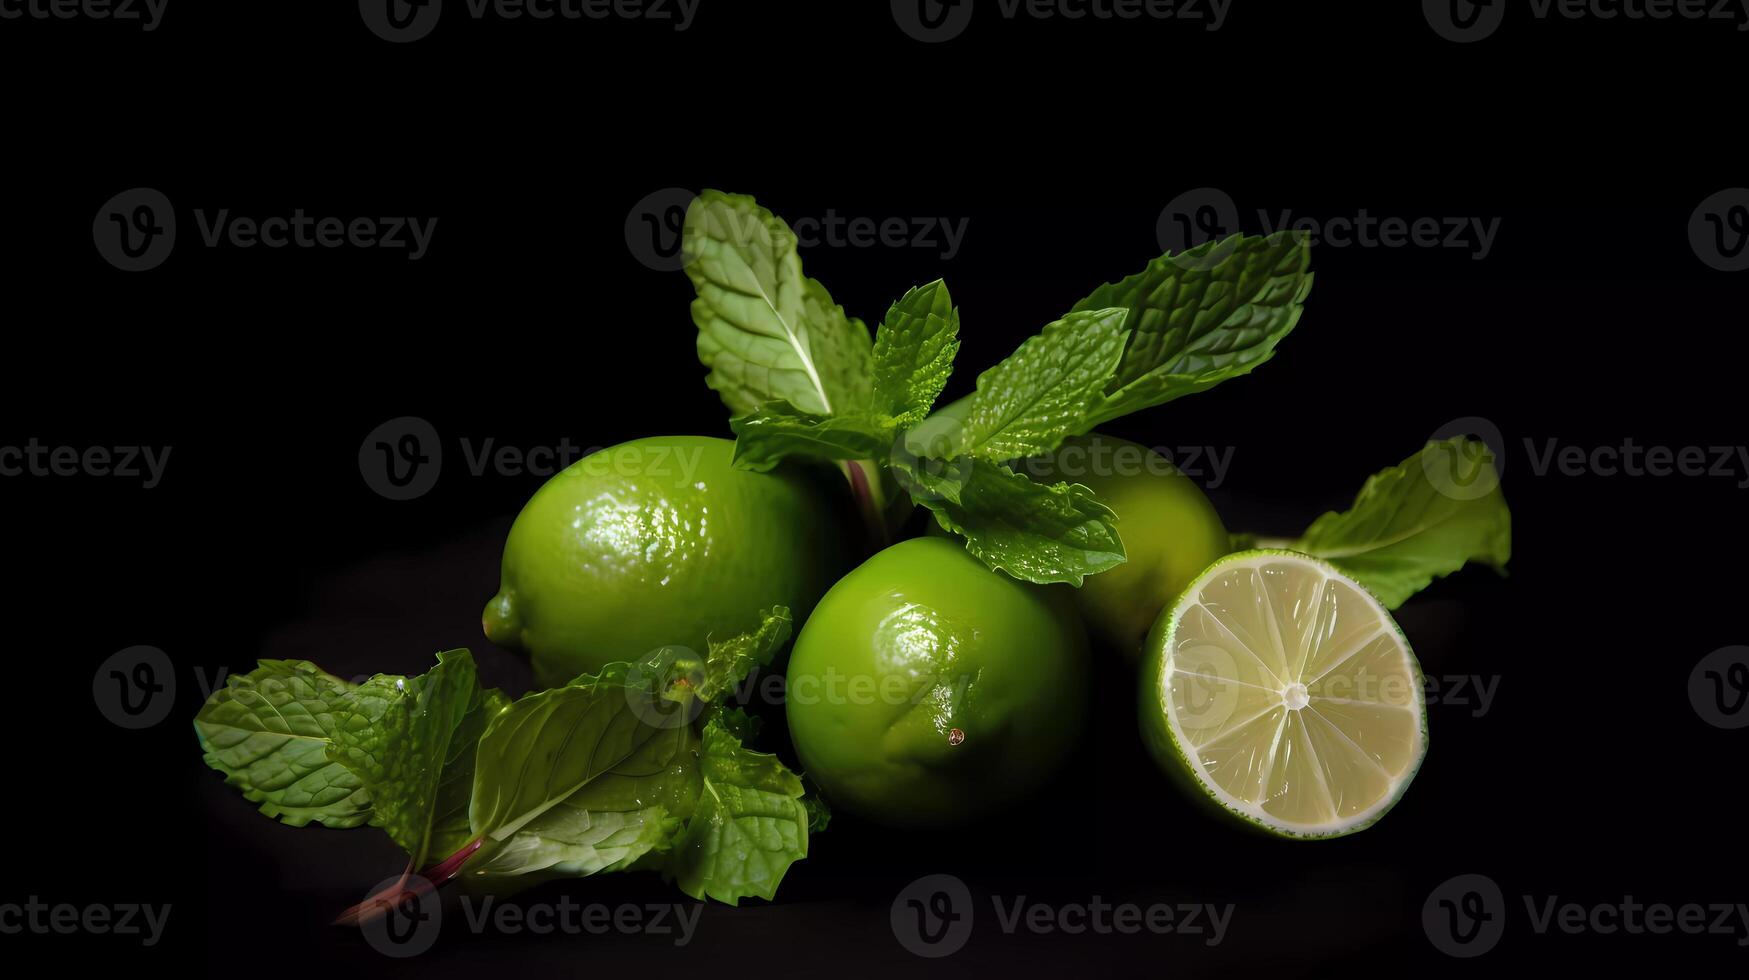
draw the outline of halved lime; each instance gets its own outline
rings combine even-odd
[[[1294,552],[1264,550],[1230,554],[1207,568],[1159,618],[1148,638],[1142,682],[1141,724],[1158,762],[1195,795],[1269,833],[1294,838],[1326,838],[1352,833],[1371,825],[1397,801],[1419,767],[1428,746],[1422,672],[1401,630],[1373,595],[1325,562]]]

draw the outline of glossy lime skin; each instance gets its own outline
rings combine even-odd
[[[697,436],[665,436],[637,440],[597,452],[557,474],[536,492],[514,523],[504,550],[500,591],[486,606],[482,623],[491,642],[530,654],[539,682],[552,687],[613,661],[633,661],[663,646],[678,645],[705,652],[708,637],[725,638],[755,626],[761,609],[787,605],[798,623],[851,560],[851,542],[859,541],[844,479],[828,468],[783,467],[766,475],[733,468],[733,442]]]
[[[954,540],[930,537],[903,541],[873,556],[831,588],[804,627],[792,653],[786,684],[787,719],[800,762],[834,805],[888,826],[910,828],[951,825],[982,817],[1031,793],[1061,765],[1075,746],[1085,714],[1087,654],[1085,633],[1066,595],[992,572]]]
[[[1144,640],[1157,618],[1204,569],[1231,550],[1227,530],[1207,497],[1193,481],[1175,470],[1165,458],[1137,444],[1096,434],[1065,441],[1064,448],[1103,449],[1102,454],[1087,453],[1085,471],[1065,473],[1064,478],[1087,486],[1119,517],[1116,526],[1129,560],[1123,564],[1089,578],[1074,592],[1076,603],[1092,631],[1127,655],[1140,657]]]

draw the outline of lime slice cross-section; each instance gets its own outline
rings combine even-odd
[[[1159,764],[1194,793],[1226,813],[1274,835],[1308,839],[1342,836],[1368,827],[1396,803],[1419,767],[1428,745],[1422,674],[1407,641],[1384,607],[1362,587],[1325,562],[1296,552],[1242,551],[1210,565],[1160,617],[1149,637],[1142,685],[1141,724]]]

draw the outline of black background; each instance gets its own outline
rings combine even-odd
[[[1742,955],[1732,936],[1533,935],[1523,901],[1712,903],[1744,900],[1737,776],[1744,737],[1697,718],[1685,686],[1700,657],[1745,639],[1740,615],[1743,478],[1537,474],[1524,441],[1582,447],[1739,445],[1744,439],[1737,351],[1749,279],[1705,266],[1688,242],[1689,216],[1709,194],[1746,184],[1739,151],[1744,36],[1727,24],[1510,20],[1488,41],[1459,46],[1436,37],[1414,4],[1368,13],[1238,0],[1218,33],[1183,24],[1005,23],[982,9],[964,38],[926,46],[899,33],[885,4],[712,3],[685,34],[645,22],[474,22],[452,9],[429,39],[393,46],[365,31],[352,4],[178,5],[155,33],[90,21],[0,20],[0,70],[7,94],[6,363],[0,445],[173,446],[162,486],[87,477],[4,477],[12,685],[0,901],[171,903],[170,927],[154,949],[120,936],[0,935],[5,949],[205,972],[361,974],[391,963],[326,919],[400,865],[382,834],[282,827],[259,816],[202,766],[189,728],[203,679],[264,657],[309,657],[339,674],[419,671],[434,650],[469,644],[493,682],[526,686],[526,668],[477,635],[504,530],[540,476],[468,474],[460,444],[600,446],[654,433],[726,434],[726,415],[695,361],[685,276],[646,269],[626,246],[626,217],[653,190],[710,186],[750,193],[781,215],[966,219],[963,249],[813,247],[803,260],[851,312],[872,322],[905,287],[944,275],[964,316],[960,368],[947,398],[1099,282],[1132,272],[1155,253],[1160,210],[1183,191],[1217,186],[1240,204],[1245,230],[1261,231],[1255,212],[1500,218],[1494,250],[1320,247],[1306,317],[1275,359],[1248,378],[1118,423],[1114,431],[1153,445],[1231,447],[1232,471],[1209,493],[1232,527],[1291,534],[1455,418],[1480,415],[1500,428],[1516,534],[1511,577],[1471,569],[1419,595],[1399,615],[1430,677],[1482,676],[1498,687],[1491,706],[1432,704],[1432,752],[1403,804],[1364,835],[1310,846],[1256,839],[1194,816],[1158,777],[1133,734],[1133,677],[1107,652],[1081,762],[1034,804],[961,834],[893,835],[841,814],[772,902],[708,908],[691,946],[654,936],[473,936],[452,927],[413,968],[880,974],[895,970],[1234,973],[1477,969],[1504,959],[1648,966]],[[201,248],[194,210],[281,216],[298,207],[322,216],[437,215],[431,253]],[[987,900],[1024,895],[1043,901],[1233,902],[1235,918],[1221,946],[1186,936],[1000,935]],[[983,916],[967,948],[943,961],[912,958],[892,937],[887,908],[906,882],[936,872],[966,879]],[[162,268],[130,276],[105,265],[92,244],[91,217],[114,193],[156,187],[177,205],[180,242]],[[142,733],[110,726],[88,696],[96,664],[136,643],[162,647],[178,667],[171,719]],[[1445,958],[1422,929],[1422,904],[1439,883],[1464,872],[1490,875],[1506,895],[1504,942],[1480,961]],[[436,488],[413,502],[384,500],[360,476],[358,446],[380,422],[411,414],[436,427],[447,459]],[[676,895],[658,880],[624,876],[542,887],[526,901],[666,902]]]

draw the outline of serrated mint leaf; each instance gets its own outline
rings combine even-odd
[[[488,848],[468,868],[472,875],[509,875],[550,872],[582,876],[625,869],[648,854],[668,846],[693,808],[700,789],[696,755],[700,741],[689,724],[655,730],[626,756],[506,838]]]
[[[699,758],[701,785],[694,811],[667,859],[666,867],[684,893],[698,899],[708,897],[733,905],[749,895],[771,900],[790,865],[808,854],[809,814],[801,800],[804,790],[800,779],[772,755],[747,750],[730,729],[715,718],[705,726]]]
[[[1079,586],[1086,577],[1125,562],[1125,550],[1114,526],[1115,514],[1098,501],[1087,487],[1070,483],[1041,484],[1003,465],[976,459],[959,487],[957,500],[919,496],[916,502],[931,509],[942,527],[965,538],[967,550],[993,569],[1004,571],[1018,579],[1039,583],[1067,582]]]
[[[912,289],[890,308],[876,333],[873,354],[874,411],[890,426],[904,428],[924,420],[949,379],[959,347],[959,313],[953,306],[945,283],[940,280]]]
[[[509,703],[501,692],[480,688],[472,655],[466,649],[439,653],[437,665],[419,678],[376,677],[344,697],[328,755],[360,777],[373,802],[372,824],[380,827],[408,852],[416,866],[422,866],[428,856],[450,854],[471,839],[468,816],[477,743],[492,715]]]
[[[707,382],[737,416],[751,413],[767,402],[784,400],[807,414],[822,415],[867,408],[872,393],[872,346],[867,327],[834,304],[824,287],[803,275],[795,236],[786,224],[748,197],[706,190],[689,207],[683,233],[686,270],[698,296],[692,305],[699,359],[710,369]]]
[[[1291,548],[1328,560],[1371,590],[1385,606],[1394,609],[1433,581],[1474,560],[1503,572],[1511,554],[1511,514],[1499,486],[1492,455],[1485,443],[1460,437],[1428,444],[1419,454],[1368,479],[1349,511],[1323,514]]]
[[[1073,312],[1024,342],[1012,355],[979,377],[976,392],[966,400],[960,429],[949,457],[963,454],[998,463],[1054,451],[1064,438],[1086,430],[1088,415],[1100,402],[1122,355],[1128,334],[1125,309]]]
[[[265,814],[297,827],[314,821],[332,827],[356,827],[371,817],[371,801],[359,777],[329,758],[327,752],[342,701],[355,686],[330,675],[306,661],[264,660],[249,675],[228,677],[226,686],[212,693],[193,722],[208,765],[225,774],[227,784],[235,786]]]
[[[762,613],[760,625],[754,630],[722,641],[711,639],[704,666],[704,679],[696,695],[706,702],[713,702],[738,685],[757,667],[768,666],[790,637],[793,620],[788,607],[778,606]]]
[[[628,773],[618,768],[641,756],[647,744],[689,724],[688,705],[669,700],[666,690],[657,690],[657,682],[669,675],[660,665],[607,664],[598,676],[583,675],[564,687],[533,693],[514,702],[493,717],[480,741],[470,811],[471,831],[497,842],[504,841],[594,781]]]
[[[1247,373],[1271,357],[1277,344],[1294,328],[1314,278],[1309,271],[1309,238],[1303,234],[1283,232],[1265,237],[1238,236],[1153,260],[1142,272],[1100,287],[1073,308],[1079,312],[1119,307],[1128,311],[1129,341],[1103,400],[1087,419],[1086,428],[1211,387],[1227,379]]]
[[[816,415],[804,413],[784,402],[770,402],[751,413],[731,419],[731,428],[736,435],[734,463],[738,468],[765,473],[788,458],[808,458],[836,461],[883,458],[890,452],[892,435],[884,424],[867,414]]]

